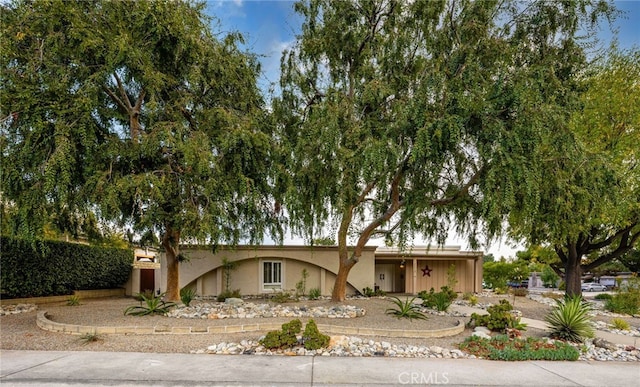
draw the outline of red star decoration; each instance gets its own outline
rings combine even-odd
[[[429,278],[432,271],[432,269],[429,269],[428,265],[426,265],[424,269],[421,269],[421,270],[423,274],[423,276],[429,276]]]

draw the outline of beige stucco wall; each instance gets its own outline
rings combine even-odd
[[[181,252],[188,256],[190,260],[180,264],[180,288],[187,286],[195,289],[201,296],[216,296],[225,288],[225,280],[221,266],[223,257],[238,263],[237,269],[232,272],[229,288],[231,290],[239,289],[242,295],[268,294],[273,291],[262,288],[262,269],[264,260],[282,261],[282,289],[287,290],[295,290],[296,283],[302,279],[302,270],[306,269],[309,274],[306,285],[306,292],[313,288],[319,288],[322,295],[331,295],[338,268],[338,248],[334,246],[316,246],[312,248],[307,246],[264,246],[252,247],[242,246],[235,248],[222,247],[214,254],[209,247],[191,246],[181,247]],[[366,247],[359,262],[349,272],[347,294],[354,294],[365,287],[373,287],[375,247]],[[166,272],[163,268],[161,286],[166,285]],[[162,253],[161,258],[162,268],[166,267],[165,258]]]

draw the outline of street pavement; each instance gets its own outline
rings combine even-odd
[[[73,352],[0,350],[0,385],[7,386],[216,386],[224,385],[241,386],[376,386],[401,385],[500,386],[614,386],[619,387],[638,386],[640,381],[640,366],[636,363],[612,362],[561,362],[539,361],[508,362],[471,359],[370,358],[306,356],[263,356],[129,353],[115,352]]]

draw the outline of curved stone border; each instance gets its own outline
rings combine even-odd
[[[87,334],[213,334],[253,332],[277,330],[281,329],[282,323],[263,323],[221,326],[197,327],[174,327],[162,325],[152,327],[132,326],[121,326],[117,327],[107,326],[89,326],[60,323],[48,319],[46,311],[38,311],[36,325],[44,330],[55,332],[78,335]],[[384,329],[342,326],[323,324],[318,324],[318,328],[325,333],[333,334],[350,335],[376,336],[402,338],[432,338],[454,336],[463,332],[465,328],[463,321],[459,319],[457,325],[452,327],[434,330],[416,330]]]

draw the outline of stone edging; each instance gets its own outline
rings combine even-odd
[[[44,330],[75,335],[90,334],[213,334],[253,332],[277,330],[281,329],[281,323],[263,323],[221,326],[197,327],[173,327],[164,325],[151,327],[133,326],[121,326],[117,327],[107,326],[89,326],[60,323],[48,319],[46,311],[38,311],[36,325]],[[432,338],[454,336],[463,332],[465,328],[463,321],[458,319],[457,326],[434,330],[418,330],[384,329],[340,326],[324,324],[318,324],[318,328],[325,333],[334,334],[412,338]]]

